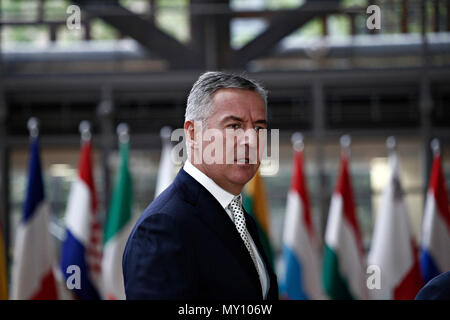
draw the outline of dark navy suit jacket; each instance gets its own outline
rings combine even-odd
[[[418,300],[450,300],[450,270],[435,277],[428,282],[418,293],[415,299]]]
[[[230,300],[259,300],[263,298],[261,286],[255,266],[234,224],[218,201],[199,183],[181,168],[173,183],[153,201],[140,217],[131,233],[126,245],[123,257],[123,272],[126,295],[127,299]],[[264,262],[270,279],[268,300],[278,299],[278,288],[276,276],[265,254],[257,233],[256,225],[252,217],[245,213],[247,227]]]

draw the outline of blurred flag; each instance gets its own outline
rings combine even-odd
[[[287,205],[283,236],[283,256],[285,267],[284,293],[286,294],[288,299],[319,299],[323,298],[320,274],[319,251],[319,244],[312,219],[310,208],[310,202],[306,183],[303,170],[303,150],[295,151],[293,162],[293,170],[290,189],[287,196]]]
[[[450,213],[449,204],[447,196],[447,191],[441,165],[441,157],[439,152],[435,152],[430,180],[429,188],[427,196],[423,221],[423,225],[421,245],[421,253],[420,262],[423,279],[427,282],[439,274],[450,270]]]
[[[274,257],[272,248],[270,243],[269,222],[268,206],[266,200],[267,199],[262,179],[258,171],[252,179],[245,186],[243,194],[243,207],[255,220],[258,230],[258,234],[262,244],[265,253],[272,267],[274,266]]]
[[[172,130],[168,127],[163,127],[160,132],[161,137],[162,141],[162,149],[157,178],[155,193],[155,198],[171,184],[174,178],[174,164],[171,157],[172,145],[170,139],[171,134]]]
[[[25,204],[22,218],[17,229],[16,234],[14,253],[14,259],[12,269],[12,289],[11,298],[20,300],[39,299],[43,299],[50,300],[58,298],[57,293],[56,284],[53,272],[52,241],[49,231],[49,215],[48,206],[45,201],[43,180],[42,178],[38,137],[36,136],[32,138],[28,182]]]
[[[357,218],[348,166],[348,157],[344,153],[341,158],[340,172],[336,187],[331,201],[325,236],[325,249],[323,263],[323,282],[326,293],[331,299],[367,299],[367,294],[365,276],[365,262],[361,231],[358,223]]]
[[[126,242],[133,226],[132,215],[132,200],[133,196],[132,189],[132,181],[128,166],[129,143],[120,143],[120,153],[121,163],[116,175],[115,183],[105,227],[105,241],[102,264],[102,273],[104,293],[107,299],[125,299],[124,285],[122,271],[122,257]]]
[[[417,245],[411,230],[410,225],[409,217],[403,195],[399,174],[399,163],[397,155],[394,150],[391,150],[389,158],[391,173],[389,181],[383,193],[376,219],[371,247],[368,259],[368,264],[379,266],[381,273],[381,283],[379,289],[370,290],[372,299],[414,299],[419,290],[423,285],[420,272]]]
[[[101,229],[97,219],[97,202],[92,171],[91,150],[91,140],[84,140],[82,146],[79,165],[79,174],[72,184],[68,200],[66,212],[66,238],[63,244],[62,249],[61,269],[68,285],[72,285],[71,289],[77,299],[100,299],[100,293],[101,247]],[[80,277],[79,286],[77,286],[77,277]]]
[[[1,221],[0,223],[0,300],[7,300],[8,298],[8,281],[6,257],[6,252],[4,242],[3,229]]]

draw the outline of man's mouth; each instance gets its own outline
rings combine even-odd
[[[242,159],[238,159],[237,162],[239,164],[248,164],[249,162],[249,158],[244,158]]]

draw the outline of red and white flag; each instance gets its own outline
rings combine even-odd
[[[86,300],[100,300],[102,296],[101,281],[102,239],[102,230],[99,222],[97,209],[98,205],[94,183],[91,152],[93,146],[89,138],[83,141],[79,164],[79,173],[71,187],[66,212],[66,237],[62,245],[61,267],[61,271],[65,278],[65,281],[70,280],[71,274],[67,272],[73,266],[77,266],[80,270],[81,282],[81,286],[72,288],[72,291],[77,299]]]
[[[444,175],[442,170],[441,157],[437,140],[435,140],[436,148],[431,172],[429,188],[426,200],[425,211],[423,219],[423,226],[421,242],[421,255],[420,259],[422,276],[425,282],[427,282],[441,273],[446,272],[450,270],[450,209],[446,184]]]
[[[310,205],[310,201],[305,176],[303,169],[303,150],[296,150],[294,155],[293,170],[290,189],[287,196],[287,205],[283,236],[283,257],[285,265],[284,293],[288,299],[296,300],[311,299],[323,299],[324,297],[322,290],[320,258],[320,244],[315,230]]]
[[[396,153],[392,149],[389,159],[391,170],[389,181],[384,190],[379,208],[377,214],[373,237],[370,252],[368,258],[368,264],[379,267],[381,277],[380,288],[373,288],[370,293],[372,299],[381,299],[385,300],[398,299],[414,299],[417,293],[423,285],[420,272],[417,245],[412,232],[410,225],[409,217],[399,176],[399,161]]]

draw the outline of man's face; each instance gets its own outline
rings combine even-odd
[[[265,104],[259,94],[253,91],[241,89],[219,89],[213,96],[213,113],[206,123],[206,130],[203,127],[203,140],[202,144],[203,156],[203,161],[198,165],[203,172],[211,178],[220,186],[224,189],[234,194],[240,193],[243,187],[254,175],[258,169],[260,164],[260,157],[265,143],[259,141],[258,130],[267,128]],[[222,146],[221,164],[217,161],[204,161],[208,154],[207,149],[212,150],[210,143],[216,143],[215,147]],[[212,129],[217,133],[221,133],[223,144],[218,144],[212,139],[205,139],[205,131]]]

